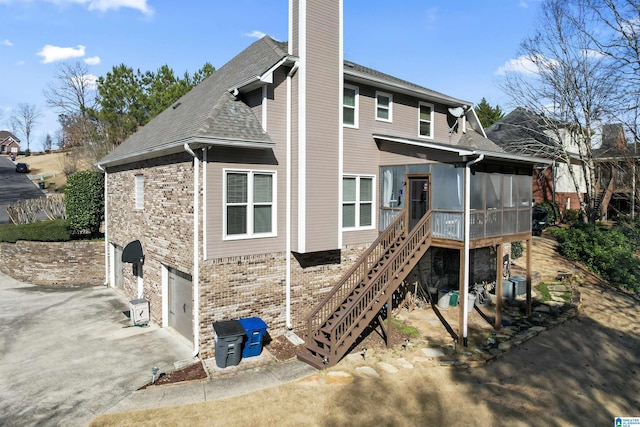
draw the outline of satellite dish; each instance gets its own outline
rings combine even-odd
[[[457,118],[459,118],[463,116],[465,111],[463,107],[457,107],[455,108],[448,108],[449,113],[453,116]]]

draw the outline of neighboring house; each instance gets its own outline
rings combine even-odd
[[[470,103],[343,60],[342,35],[342,1],[291,0],[290,43],[276,41],[267,36],[252,44],[98,162],[105,172],[107,281],[130,298],[148,298],[152,319],[180,334],[201,357],[211,357],[215,350],[212,322],[254,316],[264,319],[273,337],[291,330],[306,339],[307,353],[298,356],[317,367],[334,365],[356,342],[368,326],[384,328],[381,320],[398,301],[398,289],[411,273],[427,284],[439,283],[462,292],[457,338],[467,345],[467,282],[494,279],[500,296],[503,258],[511,241],[531,241],[531,178],[537,159],[506,153],[486,138]],[[530,271],[527,277],[530,304]],[[495,325],[500,326],[499,307]]]
[[[20,151],[20,140],[14,135],[10,132],[5,130],[0,130],[0,154],[5,154],[9,155],[12,154],[17,155]]]
[[[578,152],[578,148],[573,140],[568,127],[557,123],[549,123],[549,120],[535,113],[519,107],[512,111],[497,122],[485,129],[487,137],[508,152],[516,154],[541,157],[551,159],[551,163],[535,170],[533,177],[533,197],[536,202],[542,202],[547,201],[557,203],[561,211],[568,209],[578,210],[584,194],[587,190],[587,186]],[[578,184],[578,192],[570,171],[570,167]]]
[[[595,208],[600,212],[601,219],[611,218],[621,214],[636,217],[636,209],[638,174],[640,157],[636,151],[636,145],[628,143],[624,132],[623,124],[604,124],[602,131],[602,140],[599,148],[593,151],[596,170],[596,187],[597,195]]]

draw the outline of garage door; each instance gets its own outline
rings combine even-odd
[[[193,342],[193,291],[192,276],[175,269],[169,268],[168,304],[169,308],[168,325],[190,341]]]

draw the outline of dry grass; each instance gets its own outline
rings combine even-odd
[[[376,379],[353,374],[352,380],[332,381],[328,373],[323,372],[299,381],[233,398],[180,406],[101,415],[93,420],[89,426],[219,426],[240,425],[263,426],[325,426],[378,425],[382,426],[499,425],[519,426],[542,425],[568,426],[581,425],[608,425],[614,417],[635,414],[640,406],[640,382],[630,380],[640,374],[640,339],[637,334],[637,326],[640,322],[639,299],[628,293],[619,291],[585,277],[585,284],[578,286],[583,298],[583,308],[577,318],[544,332],[490,363],[474,369],[460,369],[438,366],[436,361],[416,363],[415,369],[402,369],[390,376],[383,371],[378,363],[402,357],[411,362],[416,360],[411,351],[399,353],[395,350],[375,352],[371,358],[382,375]],[[542,275],[556,276],[561,271],[573,271],[574,265],[559,257],[551,240],[536,238],[533,243],[534,269]],[[331,369],[353,373],[360,362],[345,359]],[[416,352],[428,343],[416,343]],[[433,339],[426,339],[433,346]]]
[[[43,154],[35,153],[28,157],[20,156],[16,159],[16,163],[21,162],[27,163],[31,169],[31,177],[42,175],[46,177],[45,180],[47,189],[51,192],[63,191],[67,178],[65,174],[65,168],[69,168],[69,166],[75,164],[77,170],[86,170],[91,169],[92,165],[88,159],[80,157],[72,152],[54,152],[47,154]]]

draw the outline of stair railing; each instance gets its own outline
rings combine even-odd
[[[307,324],[307,337],[310,338],[316,330],[322,326],[354,290],[367,276],[373,267],[379,263],[388,250],[390,246],[406,233],[405,229],[406,217],[406,209],[403,209],[382,233],[356,261],[352,267],[344,274],[340,280],[317,305],[307,316],[305,320]]]
[[[360,298],[345,311],[336,322],[332,323],[330,340],[332,352],[342,345],[345,337],[349,336],[364,313],[373,308],[375,304],[383,300],[395,291],[404,278],[398,276],[400,272],[411,260],[414,254],[431,235],[431,213],[429,212],[412,229],[403,245],[395,251],[389,259],[385,261],[384,267],[375,273],[362,293]]]

